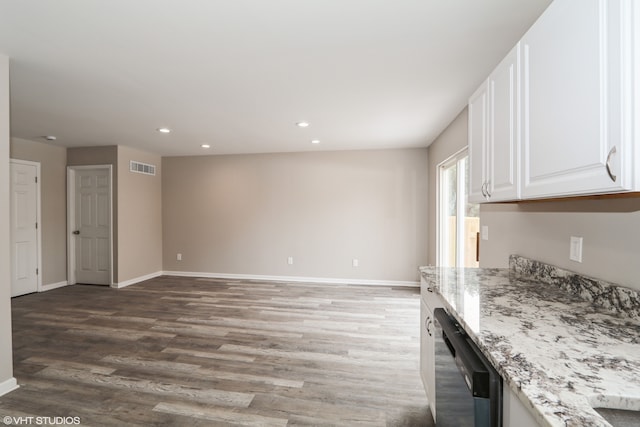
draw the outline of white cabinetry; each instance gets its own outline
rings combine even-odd
[[[488,97],[487,82],[485,81],[472,96],[469,100],[468,109],[468,138],[469,164],[469,193],[468,198],[470,202],[480,203],[486,200],[486,186],[488,170],[487,160],[488,144],[487,139],[488,135],[487,128]]]
[[[515,394],[505,382],[503,385],[503,427],[537,427],[540,425]]]
[[[640,100],[640,2],[632,0],[554,0],[551,4],[515,47],[469,100],[470,201],[484,202],[640,191],[640,138],[635,134],[640,127],[640,115],[636,105]]]
[[[470,182],[469,200],[473,202],[513,200],[519,198],[518,173],[519,153],[519,96],[519,49],[517,45],[507,56],[469,100],[469,124]]]
[[[435,419],[435,398],[434,355],[433,320],[433,311],[428,308],[424,300],[421,300],[420,319],[420,370],[422,382],[427,396],[428,403],[432,413]]]
[[[633,189],[633,101],[633,13],[633,0],[555,0],[521,40],[522,70],[522,198],[534,198],[617,192]]]
[[[442,303],[439,296],[435,294],[429,285],[422,278],[421,285],[421,295],[422,293],[420,315],[421,319],[420,324],[420,369],[421,377],[431,412],[434,419],[436,418],[435,395],[435,364],[434,359],[435,355],[434,346],[434,338],[433,313],[435,308],[442,307]]]

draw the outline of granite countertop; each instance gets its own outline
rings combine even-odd
[[[542,426],[611,426],[592,407],[600,407],[633,410],[640,410],[640,297],[637,292],[576,274],[518,256],[511,256],[509,269],[467,269],[424,267],[420,269],[422,276],[443,298],[447,309],[460,323],[499,372],[506,382]]]

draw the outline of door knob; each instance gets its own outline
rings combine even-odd
[[[72,232],[72,234],[77,235],[81,234],[80,233],[80,231],[78,230],[76,230]]]

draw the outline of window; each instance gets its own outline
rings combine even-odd
[[[438,253],[437,258],[439,266],[452,267],[478,267],[479,205],[468,202],[469,182],[469,165],[467,149],[465,149],[440,164],[438,170],[439,187],[438,208]]]

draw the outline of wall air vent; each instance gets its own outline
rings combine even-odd
[[[156,172],[156,166],[154,165],[144,163],[132,160],[131,162],[130,160],[130,172],[143,174],[155,176]]]

